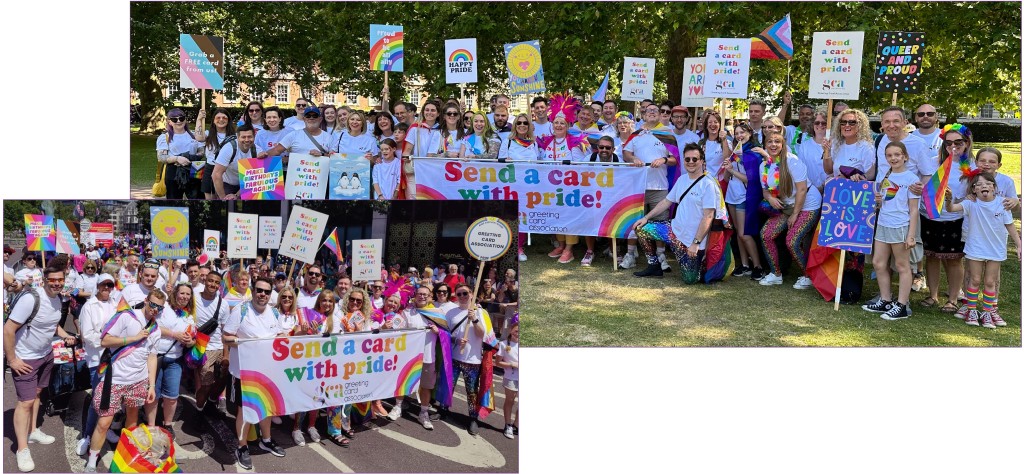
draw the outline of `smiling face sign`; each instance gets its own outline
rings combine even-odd
[[[504,45],[506,56],[506,65],[509,72],[510,92],[516,94],[541,92],[545,90],[542,63],[539,40]]]
[[[166,207],[150,207],[151,219],[151,230],[153,237],[153,258],[188,258],[188,243],[189,225],[188,208]]]

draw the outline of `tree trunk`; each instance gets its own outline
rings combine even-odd
[[[680,22],[680,27],[672,31],[669,35],[666,66],[668,73],[666,79],[668,98],[677,104],[681,102],[684,69],[683,64],[684,58],[694,56],[697,48],[697,36],[684,24]]]
[[[155,74],[149,74],[141,81],[141,87],[137,91],[140,103],[140,133],[152,133],[164,129],[166,117],[166,112],[162,105],[163,99],[163,90],[159,81]]]

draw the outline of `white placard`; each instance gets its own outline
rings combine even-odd
[[[324,231],[327,225],[328,215],[299,206],[294,206],[282,236],[279,254],[309,264],[313,263],[322,241]]]
[[[325,199],[328,182],[330,158],[324,156],[316,157],[306,154],[293,154],[289,156],[288,170],[285,183],[285,192],[287,199]]]
[[[627,100],[638,101],[646,99],[653,99],[653,87],[655,68],[655,58],[650,58],[624,57],[624,61],[622,85],[622,93],[621,100]]]
[[[507,223],[496,217],[483,217],[473,222],[467,229],[464,242],[467,250],[471,257],[484,262],[496,260],[505,254],[512,245],[512,232]]]
[[[259,229],[258,248],[263,249],[275,249],[280,248],[282,232],[282,218],[279,216],[259,216]]]
[[[208,258],[212,260],[220,257],[220,247],[221,239],[219,231],[215,230],[204,229],[203,246],[203,253],[208,256]]]
[[[704,97],[731,98],[747,99],[750,64],[750,38],[709,38],[707,42],[705,84]]]
[[[476,38],[467,38],[463,39],[457,39],[445,40],[445,57],[446,83],[450,84],[457,83],[476,83],[478,80],[478,63],[476,43]]]
[[[814,32],[808,97],[818,99],[834,99],[855,100],[859,98],[861,70],[863,53],[864,32],[860,31],[850,32]]]
[[[257,254],[257,234],[258,214],[229,213],[229,219],[227,255],[230,259],[241,258],[256,258]]]
[[[701,57],[684,58],[684,69],[682,86],[681,105],[688,107],[714,107],[714,99],[705,97],[704,92],[704,88],[706,75],[705,68],[705,58]]]
[[[362,240],[352,240],[352,275],[353,281],[373,281],[381,278],[381,270],[383,239],[362,239]]]

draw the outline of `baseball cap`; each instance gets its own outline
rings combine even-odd
[[[98,277],[97,285],[101,285],[102,283],[107,282],[115,283],[113,278],[110,274],[102,273],[104,274],[100,274],[99,279]]]
[[[416,268],[417,267],[409,267],[407,271],[407,272],[414,273],[418,271]]]
[[[311,113],[315,113],[319,115],[321,114],[321,112],[319,108],[315,106],[309,106],[304,109],[303,115]]]
[[[689,114],[688,108],[684,106],[678,105],[676,106],[675,106],[671,109],[671,113],[681,112],[684,113]]]
[[[287,276],[285,273],[281,272],[280,272],[275,275],[275,279],[278,280],[283,280],[287,278]]]

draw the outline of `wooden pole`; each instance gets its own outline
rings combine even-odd
[[[827,108],[826,121],[827,121],[826,128],[826,140],[830,139],[830,135],[831,131],[833,114],[833,98],[828,100]],[[823,151],[823,161],[830,158],[831,147],[827,145]],[[833,174],[835,174],[835,170],[833,168]]]
[[[40,253],[42,260],[42,268],[45,269],[46,267],[46,257],[45,255],[46,251],[44,250],[40,252]]]
[[[205,93],[205,89],[200,89],[201,101],[200,111],[202,111],[206,109]],[[212,117],[211,120],[212,122]]]
[[[474,301],[473,299],[473,304],[475,307],[475,303],[483,274],[484,264],[486,262],[480,261],[478,273],[473,293]],[[454,289],[450,289],[450,291],[454,291]]]
[[[896,104],[897,106],[897,100],[898,92],[893,92],[892,97],[892,101],[891,105],[895,106]]]
[[[613,265],[613,271],[617,271],[618,267],[617,266],[617,240],[613,235],[612,240],[612,249],[613,257],[612,261]]]
[[[389,103],[389,79],[388,72],[390,71],[384,70],[384,84],[383,103]]]
[[[295,260],[293,258],[292,260],[289,269],[287,277],[287,281],[290,286],[292,283],[292,276],[295,264]]]
[[[838,275],[836,287],[836,291],[834,301],[834,311],[838,311],[840,302],[841,288],[843,276],[843,271],[845,264],[846,250],[841,250],[838,272]]]
[[[459,88],[460,86],[460,90],[461,102],[463,106],[464,110],[469,110],[468,104],[466,103],[465,94],[465,83],[460,83]]]

